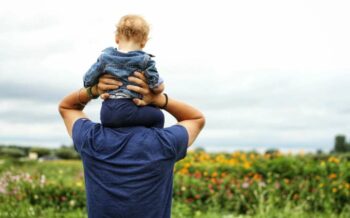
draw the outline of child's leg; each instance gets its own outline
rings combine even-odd
[[[157,108],[152,106],[148,106],[140,107],[136,106],[131,99],[109,99],[104,101],[102,105],[100,114],[101,122],[104,126],[118,128],[116,127],[139,126],[154,127],[163,128],[164,124],[164,115],[161,110]]]
[[[108,99],[103,101],[100,112],[100,118],[102,125],[108,127],[112,127],[116,128],[119,127],[123,127],[124,123],[124,120],[126,116],[124,113],[127,111],[125,110],[116,110],[116,106],[119,102],[121,105],[119,106],[122,106],[121,102],[118,101],[120,100],[112,99]]]
[[[165,120],[163,112],[158,108],[157,107],[149,106],[142,106],[140,107],[136,106],[137,108],[137,110],[130,121],[130,122],[135,124],[136,125],[140,125],[148,127],[164,128],[164,120]]]

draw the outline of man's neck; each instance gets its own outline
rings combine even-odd
[[[123,52],[127,52],[131,51],[142,50],[142,48],[139,44],[135,43],[132,41],[120,41],[118,45],[118,50],[122,51]]]

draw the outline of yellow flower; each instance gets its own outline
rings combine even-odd
[[[184,166],[184,168],[188,168],[192,165],[189,163],[185,163]]]
[[[337,191],[337,188],[333,188],[332,191],[334,193],[338,192]]]
[[[340,162],[340,160],[335,157],[331,156],[330,158],[329,156],[328,162],[335,163],[336,163],[336,164]]]
[[[320,165],[322,166],[320,167],[325,167],[326,165],[325,161],[321,161]]]
[[[247,169],[251,167],[251,163],[246,161],[247,162],[244,162],[243,166],[246,170]]]
[[[255,154],[251,153],[249,157],[249,159],[253,160],[254,158],[255,160]]]
[[[324,186],[324,184],[322,182],[320,185],[319,183],[319,188],[325,187]]]
[[[349,183],[345,183],[345,188],[348,189],[350,188],[350,184]]]

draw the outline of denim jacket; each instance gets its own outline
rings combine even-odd
[[[119,81],[123,83],[123,85],[117,89],[108,91],[113,99],[113,96],[117,96],[125,98],[142,98],[142,95],[135,92],[131,91],[126,88],[127,85],[136,85],[128,81],[128,77],[132,75],[136,71],[140,71],[144,72],[148,84],[151,89],[158,87],[163,81],[160,77],[155,66],[155,61],[151,59],[153,55],[145,53],[144,51],[139,50],[126,53],[119,52],[116,48],[110,47],[103,50],[96,63],[94,63],[84,76],[84,87],[92,86],[98,83],[98,78],[102,75],[107,73],[117,77]]]

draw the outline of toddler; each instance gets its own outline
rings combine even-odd
[[[84,87],[90,87],[98,83],[98,78],[104,74],[110,74],[116,77],[123,85],[117,89],[108,91],[110,98],[103,101],[100,112],[100,117],[102,125],[113,128],[131,126],[141,126],[162,128],[164,124],[164,115],[159,108],[151,106],[144,106],[140,107],[134,104],[133,98],[143,98],[140,94],[127,89],[126,86],[130,84],[135,85],[128,81],[128,77],[132,75],[135,71],[144,72],[148,84],[151,90],[156,93],[161,93],[164,89],[163,81],[160,77],[155,66],[155,61],[151,58],[155,56],[142,51],[147,42],[149,31],[149,25],[141,16],[135,15],[127,15],[122,17],[116,26],[115,39],[118,48],[109,47],[103,50],[96,63],[94,63],[84,76]]]

